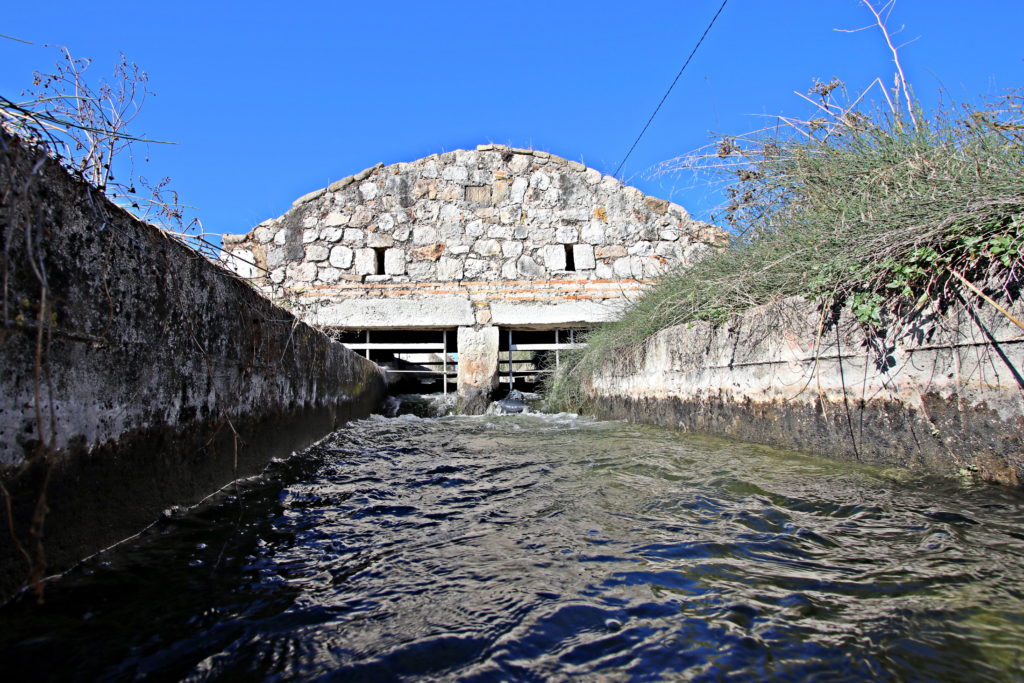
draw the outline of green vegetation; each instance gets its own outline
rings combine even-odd
[[[1024,96],[1015,91],[991,106],[947,108],[927,119],[921,111],[894,106],[886,93],[890,108],[867,112],[835,104],[833,93],[841,83],[816,83],[809,97],[823,117],[808,121],[785,120],[776,128],[721,141],[716,148],[688,160],[687,167],[712,167],[731,176],[724,216],[731,235],[728,244],[694,265],[670,272],[629,310],[621,321],[598,328],[588,338],[589,347],[570,361],[549,388],[553,409],[586,409],[579,379],[606,359],[621,355],[664,328],[697,321],[718,324],[744,309],[798,294],[822,302],[824,311],[847,304],[860,322],[880,330],[895,327],[926,306],[969,305],[983,289],[991,299],[1013,299],[1018,293],[1024,257]]]

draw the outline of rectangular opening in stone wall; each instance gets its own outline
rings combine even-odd
[[[574,271],[576,270],[574,257],[573,246],[569,244],[564,244],[565,255],[565,259],[566,263],[565,270],[568,271]]]
[[[488,203],[491,199],[491,190],[490,186],[467,186],[465,189],[465,197],[467,202]]]
[[[499,360],[498,364],[499,380],[502,388],[498,393],[499,398],[512,389],[530,392],[542,390],[545,379],[559,366],[562,353],[584,345],[586,328],[539,329],[522,329],[502,327],[499,330]]]
[[[344,344],[353,351],[387,369],[389,393],[448,393],[456,388],[458,365],[457,342],[457,329],[423,329],[401,330],[389,329],[367,330],[331,330],[331,336]]]
[[[373,247],[375,258],[375,274],[385,274],[385,257],[386,247]]]

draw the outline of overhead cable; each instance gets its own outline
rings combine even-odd
[[[687,58],[666,92],[636,139],[612,175],[617,177],[625,163],[636,147],[660,109],[706,37],[717,19],[727,4],[728,0],[723,0],[722,3]]]

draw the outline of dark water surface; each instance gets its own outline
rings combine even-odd
[[[758,446],[684,436],[653,428],[563,416],[526,415],[363,420],[186,513],[172,514],[140,537],[91,560],[48,587],[45,606],[24,598],[0,610],[0,675],[6,680],[341,680],[663,680],[1015,680],[1024,668],[1024,496],[1016,492],[820,460]]]

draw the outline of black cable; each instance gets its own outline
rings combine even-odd
[[[673,81],[636,139],[612,175],[617,177],[623,166],[645,133],[677,82],[699,48],[720,14],[729,0],[723,0],[722,4],[706,28]]]

